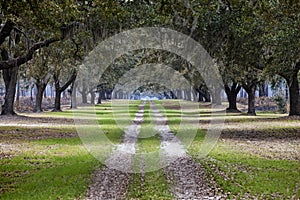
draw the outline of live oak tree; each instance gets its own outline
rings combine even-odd
[[[62,42],[59,42],[52,46],[51,51],[51,61],[52,67],[51,72],[55,89],[55,98],[54,107],[53,111],[62,111],[61,108],[61,96],[64,91],[76,80],[77,74],[77,68],[80,63],[75,59],[73,55],[74,55],[73,48],[72,49],[73,43],[70,41],[66,41]]]
[[[29,67],[28,72],[29,70],[29,76],[34,79],[34,83],[37,89],[37,92],[35,102],[35,106],[34,111],[37,112],[43,112],[42,107],[43,95],[47,85],[49,83],[51,76],[50,71],[51,69],[50,64],[51,66],[50,60],[51,62],[49,49],[45,48],[43,48],[38,51],[32,60],[28,63]]]
[[[237,95],[242,86],[248,94],[248,114],[255,115],[255,92],[258,84],[263,78],[262,74],[259,70],[255,69],[256,65],[261,62],[261,58],[263,46],[259,40],[263,32],[262,30],[263,24],[254,16],[255,7],[252,1],[248,2],[230,1],[220,1],[216,4],[215,11],[212,9],[207,13],[208,18],[206,28],[203,32],[205,36],[205,45],[219,64],[219,68],[224,82],[224,87],[229,103],[228,111],[237,111],[236,101]]]
[[[182,0],[132,1],[89,0],[83,1],[48,1],[24,0],[15,2],[9,1],[1,2],[2,18],[2,24],[0,30],[0,38],[1,56],[0,67],[5,82],[6,90],[5,104],[3,105],[2,114],[14,114],[13,107],[17,76],[20,66],[33,58],[37,50],[57,43],[62,40],[67,44],[73,40],[73,45],[65,45],[63,54],[83,47],[85,55],[100,42],[120,31],[138,27],[153,26],[169,27],[188,35],[200,43],[217,63],[223,63],[220,67],[229,104],[229,110],[237,110],[236,103],[237,94],[242,86],[249,94],[249,114],[255,114],[254,104],[256,88],[264,78],[261,70],[269,75],[277,74],[283,77],[288,84],[290,96],[290,115],[300,115],[299,94],[299,82],[297,78],[300,69],[299,58],[299,43],[293,41],[299,37],[299,3],[295,1],[252,1],[245,2],[229,0],[211,1]],[[200,76],[185,62],[162,52],[149,54],[145,62],[161,58],[166,63],[170,64],[173,68],[183,73],[186,78],[195,84],[193,89],[202,94],[209,94]],[[123,68],[119,65],[112,65],[107,71],[105,77],[97,77],[97,80],[93,80],[95,85],[108,81],[110,89],[116,84],[118,77],[136,65],[127,58],[122,63],[130,67]],[[56,82],[67,73],[74,78],[73,68],[79,64],[64,58],[60,68],[62,73],[52,73]],[[82,25],[86,32],[86,42],[72,36],[77,34],[74,28]],[[77,82],[80,91],[90,92],[94,98],[95,87],[85,88],[85,80]],[[52,60],[56,57],[51,55],[49,59],[49,66],[53,66]],[[219,96],[212,93],[206,98]],[[60,82],[59,88],[64,88]],[[219,98],[213,98],[214,101]]]
[[[238,16],[233,28],[235,42],[238,46],[234,55],[234,63],[239,66],[241,71],[239,80],[242,86],[248,94],[248,114],[252,115],[256,115],[255,108],[255,93],[257,88],[260,83],[264,82],[265,77],[261,70],[256,70],[255,66],[262,62],[263,45],[260,41],[261,36],[263,33],[264,22],[257,19],[255,12],[256,8],[254,2],[250,2],[245,4],[239,5]],[[240,14],[242,10],[242,14]]]
[[[265,3],[260,5],[261,15],[261,20],[265,20],[265,34],[261,41],[265,44],[264,54],[266,61],[255,67],[265,70],[270,75],[278,74],[285,79],[289,90],[290,109],[289,114],[291,116],[296,115],[300,116],[300,107],[299,84],[300,58],[299,53],[300,45],[299,41],[300,37],[300,5],[299,1],[276,1]]]
[[[215,11],[212,10],[214,6],[210,5],[211,9],[209,12],[208,17],[211,20],[206,20],[205,27],[206,31],[203,31],[206,39],[204,43],[209,50],[216,61],[223,81],[225,93],[226,93],[229,105],[227,109],[226,108],[227,112],[240,112],[237,108],[237,96],[241,88],[241,82],[239,81],[239,77],[241,69],[234,63],[236,51],[239,46],[236,41],[234,33],[232,29],[234,28],[234,22],[236,18],[235,9],[234,11],[231,4],[220,1],[215,8]]]
[[[36,50],[43,48],[66,37],[72,28],[77,24],[74,20],[77,16],[77,3],[74,1],[64,1],[59,2],[53,1],[47,1],[25,0],[23,1],[1,1],[0,8],[1,6],[2,16],[1,20],[2,24],[0,31],[0,39],[1,55],[0,68],[3,72],[3,77],[5,84],[5,101],[2,107],[1,115],[14,115],[14,102],[17,77],[19,66],[32,59]]]

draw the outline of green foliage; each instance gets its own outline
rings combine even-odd
[[[62,27],[62,25],[69,23],[76,19],[79,14],[78,8],[78,4],[74,0],[66,1],[59,1],[59,2],[52,0],[51,1],[45,0],[40,1],[32,0],[23,0],[21,1],[1,1],[0,7],[3,12],[2,21],[9,19],[14,21],[21,29],[24,29],[33,33],[33,29],[35,32],[40,31],[45,33],[43,34],[60,34],[60,30]]]
[[[300,38],[299,28],[300,24],[300,15],[299,17],[300,6],[299,2],[295,1],[280,1],[276,2],[268,2],[263,5],[264,13],[261,14],[265,23],[264,29],[265,33],[262,38],[262,42],[264,42],[266,50],[265,55],[267,61],[266,64],[266,70],[271,73],[275,73],[280,75],[287,79],[293,74],[296,69],[296,63],[299,62],[299,56],[298,51],[300,47],[299,42],[295,42],[295,38]],[[299,66],[298,69],[299,72]]]
[[[278,111],[281,113],[286,113],[287,111],[286,107],[287,105],[286,99],[282,93],[280,94],[276,94],[273,98],[276,103],[278,107]]]

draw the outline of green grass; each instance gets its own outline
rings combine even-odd
[[[253,155],[245,152],[241,153],[242,152],[230,147],[226,142],[218,142],[218,144],[209,154],[204,160],[199,158],[200,154],[199,153],[205,137],[206,133],[205,131],[198,130],[195,138],[188,151],[190,155],[206,168],[209,174],[213,175],[218,185],[222,188],[225,193],[230,193],[229,198],[241,198],[247,193],[260,199],[296,199],[300,198],[300,193],[299,189],[300,183],[299,179],[300,163],[292,160],[275,160]],[[285,136],[286,132],[292,133],[292,136],[296,134],[296,127],[300,127],[294,123],[293,127],[289,127],[294,121],[288,120],[284,121],[275,119],[282,116],[284,115],[259,112],[257,117],[247,116],[243,114],[235,115],[228,114],[224,117],[227,122],[231,122],[240,123],[241,128],[243,124],[254,123],[258,121],[264,122],[265,119],[272,119],[271,124],[258,130],[269,136],[276,135],[280,135]],[[178,110],[171,110],[165,109],[164,113],[168,118],[169,122],[168,123],[172,131],[177,132],[179,128],[178,124],[180,119],[178,116],[179,112]],[[170,102],[161,102],[162,105],[168,105]],[[172,106],[175,106],[178,102],[171,102]],[[207,118],[200,115],[200,120]],[[282,124],[283,122],[288,124]]]
[[[212,151],[207,159],[198,159],[198,162],[204,165],[209,172],[213,175],[217,182],[226,193],[229,192],[233,195],[241,197],[247,192],[254,196],[264,196],[264,198],[270,198],[274,199],[271,194],[277,194],[276,199],[291,199],[294,195],[295,199],[299,198],[300,192],[295,190],[299,183],[299,179],[295,178],[299,176],[300,167],[299,162],[286,160],[272,160],[256,156],[254,156],[228,150],[218,147]]]
[[[126,199],[139,199],[143,200],[154,199],[162,199],[160,200],[174,199],[174,198],[171,194],[170,190],[166,181],[164,177],[164,173],[162,169],[154,172],[148,172],[142,175],[143,174],[134,174],[130,182],[130,186],[127,195]]]
[[[0,199],[71,199],[84,197],[87,186],[89,183],[91,173],[96,166],[100,166],[99,162],[86,151],[81,144],[79,138],[72,138],[68,139],[48,139],[24,143],[25,149],[22,153],[10,159],[4,159],[0,160],[0,178],[1,186]]]
[[[204,130],[197,130],[197,134],[193,142],[188,150],[189,154],[207,169],[208,173],[212,175],[225,193],[230,193],[229,198],[241,198],[247,193],[260,199],[296,199],[300,198],[300,192],[298,188],[300,187],[299,175],[300,169],[300,163],[293,160],[286,160],[282,159],[278,160],[252,155],[251,152],[242,152],[237,149],[231,147],[225,142],[218,142],[218,144],[209,154],[205,159],[199,159],[200,152],[206,133]],[[222,114],[218,113],[208,114],[212,111],[200,105],[198,111],[193,111],[193,114],[199,113],[198,117],[200,121],[210,119],[209,116],[218,117],[223,117],[227,122],[240,124],[241,129],[245,125],[253,125],[260,134],[264,134],[264,137],[273,136],[285,138],[288,135],[293,136],[297,134],[296,129],[299,129],[299,124],[293,120],[283,120],[279,118],[287,115],[267,112],[257,112],[257,116],[249,116],[243,113],[237,114]],[[180,101],[157,101],[157,103],[164,107],[161,111],[168,119],[168,123],[171,129],[175,134],[178,132],[182,114],[188,114],[178,109]],[[257,123],[265,124],[265,126],[257,127]],[[190,104],[198,104],[196,103],[190,102]]]
[[[12,145],[11,150],[3,153],[9,156],[0,160],[0,199],[83,199],[91,179],[91,175],[94,169],[102,166],[84,147],[81,140],[76,135],[71,137],[51,138],[51,134],[60,134],[76,132],[74,125],[64,127],[60,126],[51,128],[31,127],[14,127],[0,126],[0,142]],[[300,185],[299,177],[300,163],[293,160],[273,159],[252,154],[246,150],[242,151],[237,148],[232,148],[230,143],[225,140],[219,141],[215,147],[204,160],[199,158],[199,152],[206,134],[205,130],[195,130],[190,124],[197,118],[201,123],[210,119],[210,108],[205,104],[186,102],[187,108],[191,104],[199,104],[199,110],[179,110],[180,101],[174,101],[156,101],[158,109],[169,119],[168,124],[174,133],[178,134],[182,115],[187,115],[187,128],[183,132],[189,135],[193,130],[197,133],[188,151],[194,159],[207,169],[208,174],[212,176],[225,193],[230,193],[229,198],[241,198],[247,193],[260,199],[300,199],[300,193],[298,189]],[[153,117],[149,109],[149,102],[145,105],[144,122],[141,128],[140,137],[137,142],[137,154],[134,160],[134,168],[137,172],[146,171],[142,174],[133,174],[126,199],[173,199],[172,195],[162,169],[150,172],[153,167],[159,168],[159,156],[157,151],[160,145],[159,137],[154,128]],[[267,112],[258,112],[256,116],[248,116],[244,114],[228,114],[224,117],[226,121],[242,128],[236,130],[242,132],[243,126],[261,125],[255,129],[258,133],[278,138],[291,136],[292,138],[298,134],[299,124],[297,120],[284,120],[279,118],[286,115]],[[101,128],[109,140],[115,144],[122,142],[124,128],[129,120],[134,118],[141,101],[129,101],[129,115],[126,116],[127,105],[125,101],[117,101],[114,115],[110,103],[95,106],[97,119]],[[68,111],[55,113],[51,112],[31,116],[36,117],[73,118],[73,111]],[[83,118],[88,119],[93,118],[89,107],[84,107],[75,111]],[[47,132],[47,138],[37,139],[25,139],[35,134],[42,135]],[[212,114],[219,118],[223,116],[221,112]],[[232,129],[230,133],[234,134],[236,129]],[[115,120],[121,123],[119,127]]]
[[[139,154],[135,156],[134,165],[134,169],[138,173],[132,174],[128,191],[126,199],[171,199],[175,198],[172,195],[166,179],[165,180],[164,169],[159,168],[159,162],[158,153],[153,153],[156,155],[149,156],[149,154],[142,154],[147,153],[153,152],[151,148],[156,145],[154,144],[149,145],[151,140],[143,140],[139,142],[140,151],[139,149]],[[144,168],[142,171],[146,171],[144,173],[140,173],[142,168]],[[148,145],[151,147],[148,149]]]
[[[8,127],[2,126],[0,130],[7,132],[0,135],[2,142],[9,142],[13,145],[17,145],[16,148],[22,148],[9,151],[9,155],[13,155],[13,157],[2,159],[0,161],[0,199],[84,199],[87,188],[91,180],[91,175],[95,168],[102,167],[102,164],[93,157],[84,147],[79,137],[66,138],[63,136],[60,138],[51,138],[51,134],[57,133],[76,132],[75,128],[72,126],[62,128],[20,127]],[[111,105],[109,103],[95,106],[98,119],[102,129],[110,141],[114,143],[120,143],[123,137],[123,131],[117,126],[111,109]],[[49,112],[38,115],[34,114],[33,117],[73,118],[73,111],[68,110],[64,112]],[[90,112],[90,108],[83,108],[74,111],[79,115],[87,119],[95,117]],[[139,101],[135,101],[129,104],[129,114],[132,119],[138,109]],[[37,134],[42,135],[46,130],[48,138],[40,139],[29,139]],[[115,114],[120,116],[124,112],[121,107]]]

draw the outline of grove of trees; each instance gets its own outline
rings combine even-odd
[[[0,68],[5,87],[5,94],[1,115],[15,115],[14,108],[17,82],[20,78],[32,80],[37,89],[35,111],[41,112],[43,93],[46,87],[50,82],[54,85],[56,93],[54,111],[60,111],[60,99],[62,92],[69,88],[76,90],[81,94],[83,102],[87,104],[87,94],[92,97],[91,103],[95,101],[95,93],[99,91],[99,84],[104,83],[111,90],[123,74],[131,68],[147,63],[160,62],[167,64],[182,74],[185,78],[193,83],[193,90],[198,94],[199,100],[211,101],[220,105],[220,94],[211,93],[207,88],[201,76],[190,63],[169,52],[147,49],[127,53],[115,61],[95,83],[95,87],[90,88],[85,84],[85,80],[76,80],[78,71],[85,57],[101,41],[122,31],[140,27],[166,27],[186,34],[201,44],[208,52],[218,66],[223,80],[225,92],[229,103],[228,111],[237,112],[237,96],[242,87],[248,94],[248,114],[255,115],[255,91],[267,81],[284,80],[288,88],[289,94],[289,116],[300,115],[299,73],[300,69],[300,2],[295,0],[246,1],[236,0],[217,0],[213,1],[181,0],[72,0],[65,1],[49,0],[31,0],[13,1],[9,0],[0,2],[1,15],[0,40],[1,59]],[[176,94],[180,98],[180,91],[171,91],[170,96]],[[25,78],[19,75],[26,74]],[[73,100],[73,107],[76,107]]]

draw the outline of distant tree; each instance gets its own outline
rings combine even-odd
[[[48,49],[44,48],[45,49],[40,49],[37,53],[37,54],[29,63],[29,76],[33,78],[34,79],[34,83],[37,89],[34,112],[43,112],[42,107],[43,95],[47,85],[50,80],[51,76],[50,71],[51,67],[49,55],[50,53]]]
[[[55,89],[55,100],[54,107],[53,111],[62,111],[61,108],[61,94],[71,85],[75,82],[77,75],[77,70],[79,63],[78,62],[74,57],[74,52],[71,50],[74,50],[72,41],[64,41],[66,42],[61,42],[52,47],[51,52],[51,59],[52,67],[51,71],[54,85]],[[76,48],[75,53],[77,50]]]

